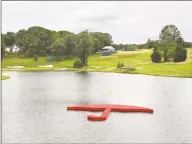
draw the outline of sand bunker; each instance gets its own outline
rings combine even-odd
[[[113,67],[105,69],[106,70],[112,70],[116,68],[117,67]]]
[[[54,66],[52,65],[47,65],[43,66],[37,66],[40,68],[52,68]]]
[[[58,69],[54,69],[57,70],[66,70],[68,68],[56,68]]]
[[[91,68],[101,68],[103,66],[88,66]]]
[[[7,68],[12,69],[24,69],[24,66],[7,66]]]

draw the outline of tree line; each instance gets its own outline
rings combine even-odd
[[[148,43],[152,48],[153,46],[153,52],[151,56],[151,60],[156,63],[162,62],[161,61],[162,57],[163,59],[164,62],[170,61],[179,62],[185,61],[187,58],[187,53],[186,46],[189,47],[187,46],[191,47],[191,45],[186,45],[189,43],[184,42],[184,39],[183,39],[179,30],[175,25],[166,25],[161,31],[159,35],[159,40],[153,41],[154,42],[149,41]]]
[[[87,62],[87,57],[92,53],[94,53],[98,51],[102,48],[106,46],[113,46],[117,50],[121,50],[127,48],[143,49],[146,48],[154,48],[151,58],[153,62],[160,62],[161,57],[164,57],[164,61],[169,61],[167,60],[173,59],[177,57],[185,57],[185,47],[192,47],[192,42],[185,42],[176,26],[172,25],[166,25],[162,30],[159,37],[159,40],[152,40],[148,39],[148,41],[144,44],[113,44],[112,36],[108,33],[96,32],[89,32],[86,30],[77,34],[67,31],[55,31],[46,29],[42,27],[36,26],[31,27],[26,30],[22,29],[15,33],[13,32],[8,32],[5,34],[1,34],[1,55],[3,59],[5,52],[5,47],[9,46],[13,46],[15,44],[20,47],[24,47],[23,52],[25,55],[25,57],[42,56],[49,55],[56,56],[59,61],[60,57],[66,55],[77,56],[85,66]]]
[[[82,45],[82,40],[87,38],[88,41],[90,41],[90,52],[94,53],[105,46],[113,44],[112,43],[112,37],[109,33],[93,32],[83,31],[83,32],[76,34],[73,33],[68,31],[54,31],[46,29],[42,27],[36,26],[26,29],[28,30],[22,29],[15,33],[11,32],[7,32],[6,34],[1,34],[2,46],[1,44],[2,50],[2,56],[4,56],[5,51],[5,47],[12,46],[15,44],[20,47],[24,48],[23,52],[24,52],[26,57],[31,57],[35,55],[41,56],[48,55],[62,56],[63,55],[74,55],[76,51],[77,52],[76,48],[80,46],[80,42]]]

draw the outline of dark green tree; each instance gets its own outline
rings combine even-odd
[[[157,63],[159,63],[161,60],[161,56],[156,46],[153,50],[153,54],[152,52],[151,57],[152,62]]]
[[[52,45],[51,47],[53,52],[54,53],[52,54],[57,56],[57,60],[61,60],[61,55],[62,57],[65,53],[66,48],[65,43],[63,38],[58,38]]]
[[[158,41],[148,39],[148,40],[145,46],[147,47],[145,48],[151,49],[149,48],[154,48],[158,42]]]
[[[94,37],[91,37],[91,39],[93,43],[93,48],[92,52],[95,53],[95,52],[100,51],[98,50],[102,48],[100,41],[96,38]]]
[[[76,41],[77,43],[76,38],[77,37],[73,34],[70,34],[66,35],[64,39],[66,48],[65,54],[68,55],[72,55],[74,50],[76,46]]]
[[[97,51],[101,49],[106,46],[111,46],[113,42],[112,40],[112,36],[111,35],[107,33],[95,32],[89,32],[89,35],[94,38],[98,40],[93,40],[94,46],[95,51]]]
[[[78,58],[79,58],[85,67],[87,67],[88,61],[88,57],[90,54],[93,46],[93,42],[92,42],[91,38],[88,33],[84,32],[83,32],[79,34],[78,35],[79,43],[77,43],[77,45],[75,49],[75,53]]]
[[[180,45],[179,44],[176,48],[176,50],[174,54],[174,59],[173,57],[174,61],[175,62],[181,62],[186,60],[187,58],[187,52],[186,48],[184,48]]]
[[[4,40],[5,46],[13,46],[15,43],[15,33],[13,32],[7,32],[7,34],[4,34]]]
[[[182,45],[183,41],[183,39],[179,30],[175,25],[166,25],[161,31],[160,35],[159,33],[159,37],[161,44],[161,50],[162,50],[164,54],[163,53],[164,60],[165,62],[169,60],[169,56],[168,58],[169,54],[168,54],[170,50],[170,49],[174,48],[174,45]]]

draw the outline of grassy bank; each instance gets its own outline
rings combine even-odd
[[[177,63],[172,62],[162,63],[152,63],[151,60],[150,56],[152,52],[152,50],[145,50],[129,52],[122,52],[114,54],[113,55],[104,57],[99,54],[96,54],[89,57],[89,66],[86,71],[104,72],[108,72],[129,73],[145,74],[154,75],[172,76],[181,77],[188,77],[192,78],[192,48],[188,48],[188,57],[186,61],[185,62]],[[33,61],[33,58],[17,59],[19,58],[5,59],[2,62],[2,66],[3,70],[13,70],[34,71],[46,71],[59,70],[62,68],[66,68],[66,69],[62,71],[84,71],[84,69],[80,69],[80,70],[72,68],[73,62],[77,59],[70,59],[62,61],[54,61],[50,63],[46,62],[46,57],[39,57],[38,61],[36,62]],[[132,66],[136,68],[136,71],[122,70],[116,68],[118,61],[122,62],[126,66]],[[8,66],[23,66],[26,68],[22,69],[10,69],[6,67]],[[41,65],[53,65],[53,67],[51,68],[39,68],[37,67]]]
[[[1,80],[5,80],[10,78],[11,77],[7,76],[2,75],[1,78]]]

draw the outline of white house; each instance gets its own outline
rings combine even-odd
[[[7,47],[4,49],[8,52],[12,52],[11,51],[14,53],[19,52],[23,50],[23,48],[19,47],[14,44],[13,46]]]
[[[114,48],[111,46],[104,46],[106,47],[102,48],[102,51],[109,52],[115,52],[115,48]]]

